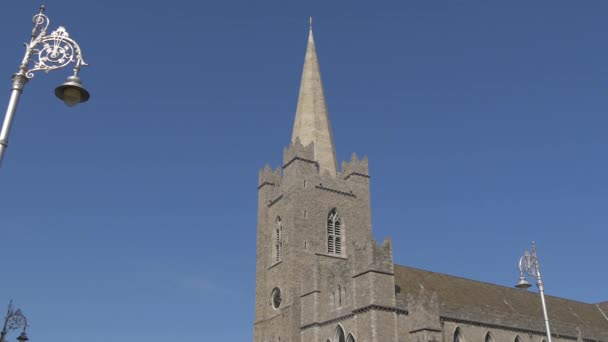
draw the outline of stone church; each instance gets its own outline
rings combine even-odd
[[[368,163],[367,158],[360,159],[355,155],[338,167],[316,50],[311,28],[308,40],[291,142],[283,151],[283,165],[274,170],[267,166],[259,173],[254,342],[542,342],[547,342],[539,295],[521,290],[393,264],[391,240],[387,239],[379,245],[372,237]],[[590,304],[547,296],[553,342],[608,342],[608,302]]]

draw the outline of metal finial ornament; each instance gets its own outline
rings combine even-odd
[[[525,251],[523,255],[520,257],[519,264],[520,277],[519,281],[515,287],[523,289],[528,289],[531,285],[525,278],[525,273],[534,279],[535,279],[538,287],[541,299],[547,338],[547,342],[552,342],[550,327],[544,293],[544,285],[542,281],[540,270],[540,264],[537,255],[536,245],[534,241],[532,241],[532,246],[531,251]]]
[[[8,144],[8,138],[13,119],[20,96],[27,82],[34,77],[34,72],[43,71],[47,73],[73,64],[73,75],[74,79],[70,79],[57,89],[62,89],[62,94],[55,94],[69,106],[87,101],[89,97],[88,92],[83,88],[78,75],[80,68],[87,65],[83,58],[81,49],[77,42],[71,38],[65,27],[60,26],[49,34],[46,33],[50,23],[49,18],[45,15],[46,7],[42,4],[38,13],[33,16],[32,20],[34,24],[31,34],[30,42],[25,44],[25,54],[17,72],[12,77],[12,90],[4,120],[0,133],[0,164]]]
[[[311,15],[309,18],[309,29],[312,30],[313,19]]]
[[[5,338],[9,331],[20,329],[22,329],[21,337],[22,336],[28,337],[25,332],[28,325],[27,320],[20,309],[15,309],[11,301],[10,300],[6,316],[3,323],[3,327],[0,333],[0,342],[6,342]]]

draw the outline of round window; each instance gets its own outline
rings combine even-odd
[[[282,300],[280,288],[276,287],[272,290],[271,297],[271,302],[274,309],[278,309],[280,306]]]

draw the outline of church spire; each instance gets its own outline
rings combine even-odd
[[[314,142],[314,158],[319,164],[320,173],[327,172],[332,176],[336,176],[337,166],[335,151],[328,113],[326,105],[318,60],[315,47],[312,29],[312,18],[310,18],[310,26],[308,42],[305,58],[294,125],[292,136],[292,144],[298,138],[304,146]]]

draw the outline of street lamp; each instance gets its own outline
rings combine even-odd
[[[552,342],[549,322],[544,293],[544,286],[542,282],[540,270],[540,265],[537,256],[535,243],[533,240],[531,252],[525,251],[522,257],[520,258],[519,263],[520,276],[519,281],[515,286],[517,288],[526,289],[532,286],[525,278],[524,273],[525,273],[535,279],[540,293],[544,318],[546,328],[547,342]]]
[[[10,129],[19,99],[25,85],[34,75],[34,71],[43,71],[47,72],[65,67],[70,64],[75,63],[72,76],[68,77],[67,81],[55,89],[55,95],[70,107],[88,100],[90,96],[87,90],[83,87],[78,74],[81,67],[87,65],[83,60],[80,47],[69,35],[65,28],[60,26],[48,35],[47,30],[50,23],[49,18],[44,14],[46,6],[42,5],[40,11],[33,18],[34,27],[32,31],[30,42],[25,44],[26,50],[21,64],[12,78],[12,89],[6,113],[0,134],[0,165],[6,148],[7,148]]]
[[[5,338],[8,332],[8,331],[23,328],[23,329],[20,335],[17,339],[20,342],[26,342],[29,340],[26,333],[27,324],[27,320],[19,308],[15,310],[13,306],[11,301],[9,304],[7,314],[4,320],[2,329],[0,332],[0,342],[6,342]]]

